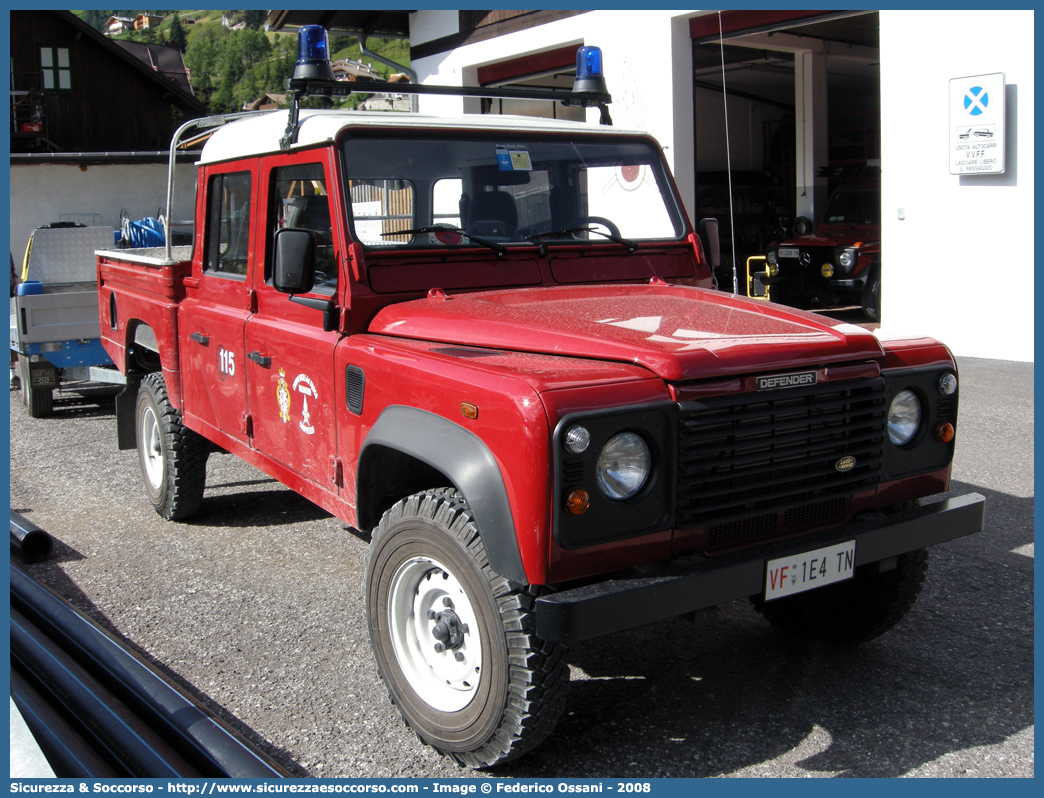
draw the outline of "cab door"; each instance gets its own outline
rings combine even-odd
[[[323,332],[323,312],[291,301],[272,287],[272,241],[275,230],[286,228],[313,229],[318,235],[316,287],[305,297],[337,301],[342,288],[341,265],[344,251],[335,220],[341,206],[328,190],[331,185],[329,155],[323,150],[266,158],[261,170],[261,189],[265,210],[265,231],[258,234],[264,248],[263,266],[253,274],[257,310],[249,316],[245,327],[246,377],[253,447],[327,491],[337,494],[335,386],[333,372],[333,351],[341,336],[337,331]]]
[[[244,328],[251,306],[250,293],[255,252],[257,172],[257,160],[205,168],[199,179],[207,188],[196,209],[197,219],[202,220],[202,238],[197,239],[192,278],[186,280],[186,296],[179,306],[179,341],[185,420],[191,428],[206,427],[240,440],[246,440],[247,397],[244,362]]]

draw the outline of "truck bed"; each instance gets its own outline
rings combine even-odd
[[[177,324],[178,303],[185,295],[185,280],[191,273],[192,246],[172,247],[170,261],[163,247],[97,251],[98,298],[95,312],[101,320],[101,343],[121,373],[126,375],[128,371],[128,351],[135,346],[159,352],[171,400],[176,407],[180,407]]]
[[[166,258],[166,247],[148,247],[141,248],[106,250],[98,250],[96,254],[101,258],[160,268],[172,265]],[[171,247],[171,259],[177,263],[186,262],[191,259],[192,245],[183,245]]]

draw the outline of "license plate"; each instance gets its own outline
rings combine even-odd
[[[797,248],[780,248],[778,251],[778,257],[785,258],[797,258],[801,251]]]
[[[47,369],[42,370],[35,370],[31,371],[31,386],[35,388],[40,387],[55,387],[56,383],[55,374],[53,370]]]
[[[765,597],[766,601],[791,595],[849,579],[854,575],[854,564],[855,540],[811,551],[768,561],[766,570]]]

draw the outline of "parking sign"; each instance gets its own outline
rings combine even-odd
[[[951,79],[949,83],[949,172],[954,175],[999,174],[1005,172],[1005,86],[1003,72],[984,75]]]

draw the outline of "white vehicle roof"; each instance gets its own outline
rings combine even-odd
[[[514,132],[561,132],[578,134],[635,135],[641,132],[587,123],[550,120],[544,118],[497,115],[469,115],[458,117],[442,117],[390,112],[360,112],[337,110],[301,110],[300,115],[300,129],[292,149],[299,149],[334,140],[344,128],[389,127],[405,130],[423,128],[427,129],[458,130],[463,129]],[[288,120],[288,110],[277,110],[270,113],[236,120],[216,130],[204,146],[199,164],[211,163],[280,151],[280,139],[284,135]]]

